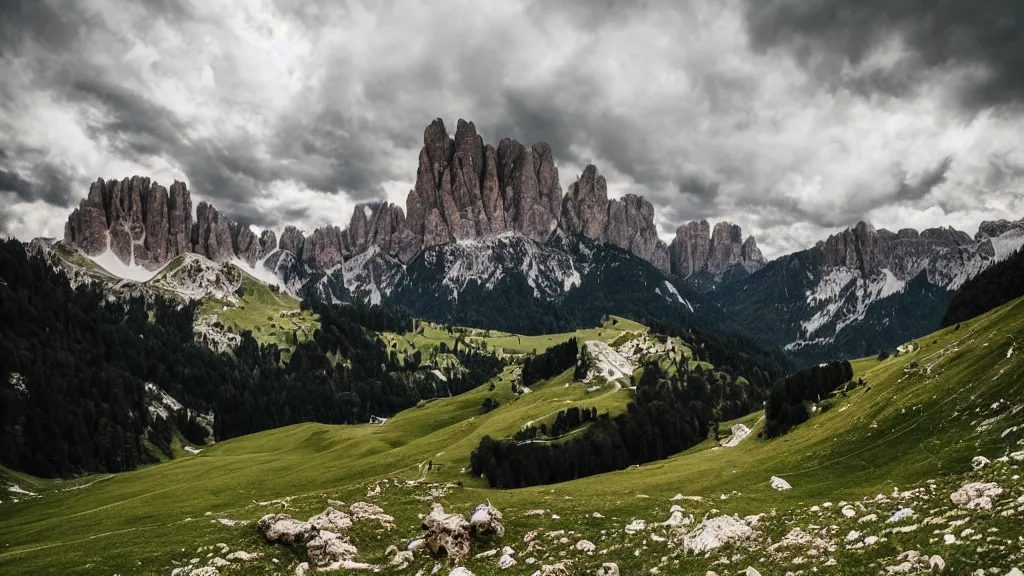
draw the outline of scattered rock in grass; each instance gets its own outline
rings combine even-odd
[[[577,542],[574,546],[575,549],[591,556],[596,550],[596,545],[588,540],[582,539]]]
[[[568,576],[569,572],[569,567],[567,561],[562,561],[555,564],[547,565],[542,565],[540,569],[534,572],[531,576]]]
[[[305,562],[299,564],[296,568],[294,572],[294,576],[306,576],[310,568],[309,564]]]
[[[858,519],[858,523],[867,523],[877,521],[877,515],[875,514],[868,514]]]
[[[760,572],[751,566],[748,566],[744,572],[742,574],[745,576],[761,576]]]
[[[619,566],[615,563],[605,563],[596,571],[596,576],[620,576]]]
[[[893,523],[902,521],[906,519],[914,517],[916,514],[912,508],[901,508],[894,513],[887,521],[887,523]]]
[[[511,568],[515,566],[517,562],[511,555],[505,554],[500,557],[498,561],[498,565],[499,569],[506,570]]]
[[[226,556],[226,559],[230,561],[238,561],[247,562],[256,560],[262,557],[262,553],[251,553],[244,551],[237,551],[231,553]]]
[[[279,542],[285,544],[304,544],[317,536],[317,530],[312,524],[298,520],[286,514],[269,514],[262,517],[257,524],[257,528],[268,542]]]
[[[770,480],[770,484],[773,489],[780,491],[790,490],[792,487],[787,481],[781,478],[776,476],[772,476]]]
[[[309,523],[319,530],[326,530],[334,532],[341,532],[351,528],[353,524],[352,519],[349,515],[332,507],[328,507],[320,514],[314,516],[309,519]]]
[[[685,551],[697,554],[707,553],[731,542],[750,538],[754,533],[753,529],[737,517],[731,516],[720,516],[703,520],[694,530],[691,534],[684,535],[683,542],[683,547]]]
[[[682,508],[673,505],[669,519],[662,523],[662,525],[671,528],[679,528],[690,525],[693,521],[693,516],[688,516],[684,517]]]
[[[969,509],[991,509],[992,505],[992,499],[1002,494],[1003,490],[998,484],[991,482],[972,482],[965,485],[951,494],[950,498],[953,503],[959,506]]]
[[[402,570],[408,567],[414,561],[414,553],[408,550],[404,550],[396,553],[388,565],[391,568],[397,570]]]
[[[395,528],[394,519],[393,517],[384,513],[383,509],[373,504],[364,502],[356,502],[349,507],[353,520],[370,520],[379,522],[382,527],[386,530],[391,530]]]
[[[312,563],[319,568],[336,570],[342,567],[347,567],[353,563],[358,551],[346,538],[332,532],[324,530],[320,531],[318,535],[307,543],[307,552]]]
[[[731,427],[731,432],[732,434],[730,438],[721,445],[724,447],[735,447],[743,440],[750,435],[751,431],[745,424],[736,424]]]
[[[431,513],[424,518],[421,527],[428,532],[424,537],[427,550],[432,554],[438,554],[443,551],[450,557],[457,558],[465,556],[469,553],[470,547],[469,523],[462,514],[446,513],[442,505],[434,504]]]
[[[929,568],[931,572],[936,573],[940,573],[944,571],[946,565],[944,560],[941,556],[937,555],[932,555],[929,559]]]
[[[973,470],[978,470],[982,469],[991,464],[990,460],[982,456],[975,456],[972,460],[971,464]]]
[[[624,529],[626,533],[631,535],[644,530],[646,526],[646,522],[641,519],[633,519]]]
[[[482,559],[492,557],[498,555],[498,549],[492,549],[476,554],[473,559]]]
[[[485,504],[482,504],[477,506],[471,516],[469,522],[471,535],[475,537],[482,536],[495,536],[499,538],[503,537],[505,533],[505,529],[501,521],[503,517],[501,512],[491,505],[489,501]]]
[[[457,567],[449,573],[449,576],[475,576],[474,573],[463,567]]]

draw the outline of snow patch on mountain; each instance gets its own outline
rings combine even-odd
[[[246,262],[236,256],[230,262],[244,272],[261,282],[268,285],[283,285],[282,279],[271,269],[266,266],[266,262],[270,255],[268,254],[251,266]],[[284,286],[285,290],[290,292],[289,287]]]
[[[989,240],[993,247],[995,254],[995,261],[998,262],[1006,259],[1019,250],[1024,244],[1024,230],[1014,229],[994,238],[990,238]]]
[[[374,245],[362,253],[353,257],[340,266],[346,290],[352,295],[371,305],[380,305],[385,297],[389,297],[405,277],[405,267],[397,260],[383,253],[379,247]],[[328,270],[328,277],[332,276],[337,269]]]
[[[149,403],[147,407],[152,420],[158,417],[163,418],[169,418],[171,414],[175,413],[183,408],[183,405],[154,383],[145,383],[145,390]]]
[[[667,292],[662,292],[661,288],[657,288],[655,289],[657,293],[665,297],[668,301],[672,302],[673,300],[687,307],[691,313],[694,312],[694,308],[690,302],[682,297],[676,288],[669,280],[665,280],[664,284]]]
[[[111,275],[120,278],[140,283],[147,282],[157,275],[159,271],[150,271],[135,263],[127,264],[123,263],[109,248],[98,256],[86,256],[98,266]]]
[[[859,271],[843,267],[838,267],[827,271],[814,289],[807,292],[806,301],[811,310],[815,311],[811,318],[800,323],[804,338],[810,338],[826,327],[832,327],[831,334],[824,337],[827,343],[846,326],[862,320],[873,303],[904,290],[906,286],[906,282],[898,278],[888,269],[883,269],[869,278],[862,278]],[[786,347],[795,345],[806,340],[799,340]]]

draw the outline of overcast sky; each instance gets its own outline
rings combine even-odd
[[[385,198],[403,205],[414,180],[424,127],[440,116],[453,134],[457,118],[472,120],[490,144],[506,137],[552,144],[564,188],[591,162],[607,177],[611,194],[639,193],[654,203],[662,236],[669,241],[678,225],[693,219],[730,220],[754,235],[769,258],[803,248],[861,219],[888,229],[953,225],[973,234],[981,220],[1024,217],[1024,1],[712,0],[606,0],[467,2],[288,0],[0,0],[0,230],[26,239],[37,235],[61,236],[68,211],[86,194],[91,180],[142,174],[168,185],[176,178],[187,181],[195,202],[209,200],[229,216],[262,228],[347,222],[356,201]]]

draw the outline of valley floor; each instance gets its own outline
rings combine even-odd
[[[741,420],[754,432],[734,447],[722,448],[710,440],[676,457],[635,468],[555,485],[508,491],[493,490],[464,472],[481,436],[503,437],[571,405],[619,411],[629,399],[629,391],[612,386],[587,394],[585,384],[571,382],[571,370],[516,398],[509,369],[492,383],[459,396],[423,403],[379,425],[335,426],[304,424],[238,438],[205,448],[201,453],[127,473],[50,482],[0,470],[0,574],[169,574],[194,560],[198,566],[240,550],[261,556],[220,567],[220,574],[291,574],[306,559],[304,551],[266,544],[254,526],[261,515],[282,510],[302,520],[322,511],[330,501],[374,503],[394,517],[394,530],[360,520],[351,532],[361,562],[383,565],[420,533],[419,523],[434,501],[465,515],[487,500],[504,513],[506,536],[473,549],[463,564],[477,574],[529,574],[564,561],[567,574],[592,574],[604,562],[616,562],[622,574],[737,573],[752,565],[760,573],[885,574],[927,572],[938,555],[948,574],[1007,573],[1024,562],[1024,300],[1018,300],[974,320],[921,339],[916,352],[879,362],[870,358],[853,363],[857,375],[868,383],[839,399],[834,407],[774,441],[756,438],[763,422],[756,413]],[[988,504],[955,503],[950,496],[967,482],[995,482]],[[707,551],[717,535],[702,520],[736,514],[732,529],[743,537]],[[476,553],[506,546],[515,549],[516,566],[499,571],[498,555],[475,558]],[[451,560],[419,558],[403,573],[430,573],[437,564],[447,573]],[[488,395],[502,406],[484,415],[479,407]],[[783,478],[793,489],[778,492],[769,484],[772,476]],[[976,455],[991,461],[977,471],[971,465]],[[618,333],[609,330],[600,337],[610,342]],[[535,530],[538,544],[524,543]]]

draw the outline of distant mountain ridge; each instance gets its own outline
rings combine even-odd
[[[438,118],[425,129],[414,188],[409,192],[405,208],[384,201],[357,205],[346,228],[325,225],[308,234],[290,225],[277,237],[271,230],[259,234],[222,216],[214,206],[201,201],[193,214],[190,193],[179,181],[166,188],[143,177],[95,182],[65,227],[64,248],[83,253],[114,275],[142,282],[175,258],[192,252],[216,263],[232,262],[267,283],[277,283],[295,295],[330,302],[359,301],[397,307],[425,319],[530,333],[567,329],[597,320],[602,313],[630,313],[643,318],[664,318],[747,335],[763,346],[784,348],[801,363],[860,356],[936,329],[950,295],[965,282],[1024,244],[1024,220],[983,222],[975,236],[950,228],[876,230],[863,221],[808,248],[767,263],[753,237],[744,238],[739,225],[698,221],[682,224],[668,246],[658,238],[652,204],[636,194],[609,200],[606,179],[590,164],[563,195],[551,148],[541,141],[528,147],[506,137],[496,147],[485,144],[472,123],[460,119],[453,137]]]
[[[746,278],[719,287],[712,295],[731,323],[731,329],[745,333],[764,346],[783,347],[801,363],[808,364],[836,357],[852,358],[871,354],[938,329],[948,301],[956,290],[990,266],[1005,259],[1024,244],[1024,221],[1011,221],[984,222],[975,237],[949,227],[894,232],[875,229],[864,222],[833,235],[809,249],[778,258]]]
[[[606,181],[591,164],[563,195],[550,146],[540,141],[529,148],[507,137],[496,147],[484,144],[473,123],[460,120],[453,139],[439,118],[426,127],[415,186],[409,193],[405,208],[386,202],[361,203],[353,212],[347,227],[323,226],[308,235],[292,225],[285,228],[279,241],[273,231],[263,231],[259,237],[248,227],[226,219],[210,203],[200,202],[193,217],[191,196],[184,183],[176,181],[167,189],[146,177],[135,176],[119,180],[97,180],[65,226],[64,243],[95,257],[109,251],[124,263],[153,271],[182,253],[195,252],[217,262],[238,258],[252,266],[277,250],[285,250],[312,272],[324,272],[374,247],[406,264],[425,249],[436,246],[513,234],[544,243],[557,230],[612,244],[639,256],[661,270],[685,277],[706,268],[719,275],[734,264],[753,271],[765,262],[752,236],[743,243],[738,226],[716,225],[714,236],[702,242],[682,228],[670,248],[658,238],[653,206],[643,197],[629,194],[620,199],[608,199]]]

